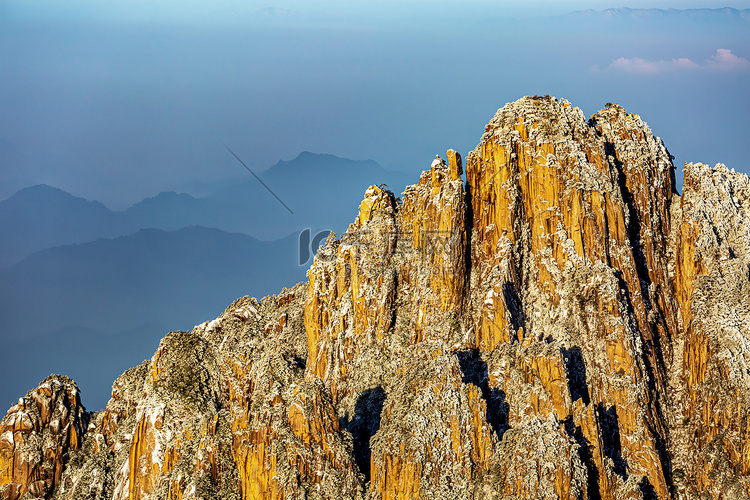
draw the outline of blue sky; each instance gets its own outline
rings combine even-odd
[[[3,0],[0,9],[0,199],[30,184],[47,183],[119,209],[168,189],[201,195],[248,175],[222,147],[225,142],[258,171],[306,150],[357,159],[373,159],[390,169],[414,172],[414,181],[436,155],[451,147],[465,154],[477,144],[485,124],[502,104],[528,94],[550,94],[568,99],[589,115],[612,101],[641,116],[665,142],[679,168],[683,161],[724,162],[742,172],[750,171],[747,135],[750,125],[750,30],[738,20],[698,16],[691,19],[626,19],[615,22],[561,16],[576,10],[621,7],[600,1],[477,1],[455,2],[419,1],[258,2],[96,1]],[[627,7],[671,9],[722,8],[725,2],[635,2]],[[747,1],[728,4],[735,9],[750,8]]]

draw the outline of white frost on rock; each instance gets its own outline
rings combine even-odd
[[[117,486],[115,488],[113,495],[112,500],[129,500],[129,460],[125,460],[116,475]]]
[[[234,310],[233,313],[234,317],[243,321],[247,321],[251,319],[258,319],[259,315],[257,310],[251,306],[244,306]]]

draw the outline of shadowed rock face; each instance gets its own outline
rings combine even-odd
[[[63,377],[47,379],[3,419],[0,449],[0,498],[14,500],[24,495],[58,499],[339,498],[747,498],[750,493],[750,240],[750,180],[721,166],[686,165],[683,196],[674,190],[674,170],[669,153],[638,116],[612,104],[586,120],[579,109],[549,96],[521,99],[502,108],[488,124],[479,146],[466,157],[466,184],[461,157],[451,149],[398,198],[383,187],[370,187],[349,230],[321,246],[304,284],[263,299],[239,298],[221,316],[190,331],[168,333],[151,360],[124,373],[116,382],[106,410],[89,416],[81,407],[74,384]]]

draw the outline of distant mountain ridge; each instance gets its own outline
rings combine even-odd
[[[320,173],[325,173],[342,175],[352,168],[358,168],[359,172],[380,173],[384,171],[383,167],[373,160],[351,160],[339,157],[329,154],[321,154],[304,151],[292,160],[281,160],[267,170],[263,172],[264,177],[269,178],[276,178],[287,175],[291,173],[296,174],[309,171],[314,168],[318,169]]]
[[[725,21],[728,19],[734,19],[744,21],[750,21],[750,9],[739,10],[734,8],[728,7],[713,9],[709,8],[681,9],[637,8],[622,7],[600,10],[589,9],[574,11],[561,17],[581,17],[607,19],[637,18],[642,20],[647,19],[665,19],[669,18],[692,19],[720,19]]]
[[[85,200],[48,185],[38,185],[23,189],[0,203],[0,232],[5,236],[0,242],[0,268],[16,263],[29,254],[51,247],[128,235],[142,228],[154,228],[169,231],[193,225],[217,228],[229,232],[240,232],[265,240],[274,240],[307,227],[329,227],[341,232],[349,222],[344,215],[357,207],[359,196],[369,185],[387,183],[396,189],[406,185],[406,178],[401,174],[387,171],[372,160],[358,161],[341,158],[332,155],[303,152],[292,160],[279,162],[258,175],[295,213],[291,215],[259,182],[248,174],[248,180],[201,198],[196,198],[186,193],[164,192],[136,203],[124,211],[112,211],[100,202]],[[321,206],[321,197],[326,197],[325,207]]]
[[[0,342],[17,354],[0,364],[0,376],[5,381],[0,390],[0,400],[7,404],[20,396],[23,385],[49,374],[49,366],[61,366],[61,352],[67,352],[65,362],[70,366],[99,365],[98,358],[107,357],[107,365],[114,375],[149,356],[160,338],[170,329],[188,329],[223,310],[227,302],[244,295],[263,296],[280,290],[282,286],[291,286],[304,279],[306,267],[299,266],[296,234],[271,242],[260,241],[246,235],[197,226],[193,226],[169,232],[156,229],[143,229],[130,235],[84,243],[60,246],[34,253],[20,262],[0,271]],[[103,406],[109,395],[109,384],[99,384],[99,377],[86,378],[94,372],[89,370],[78,373],[77,378],[84,382],[95,405]],[[94,338],[100,336],[116,339],[123,336],[126,331],[134,343],[126,349],[106,350],[107,341],[87,342],[74,349],[78,337]],[[39,342],[46,346],[56,345],[69,347],[37,349]]]
[[[22,189],[4,201],[0,201],[0,227],[3,237],[0,241],[0,267],[6,266],[21,259],[29,253],[53,246],[88,241],[101,237],[112,237],[131,232],[137,228],[128,225],[115,213],[99,202],[76,197],[60,189],[43,184]]]

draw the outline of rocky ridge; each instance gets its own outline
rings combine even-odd
[[[750,180],[720,165],[686,164],[683,195],[676,194],[671,155],[640,118],[612,104],[588,119],[567,101],[548,97],[526,97],[500,109],[487,126],[478,147],[466,157],[466,183],[461,156],[451,149],[398,198],[383,185],[368,188],[354,223],[339,237],[331,236],[319,250],[305,283],[264,299],[238,298],[221,316],[190,331],[168,333],[151,360],[124,373],[113,385],[112,399],[101,413],[85,413],[72,380],[51,376],[10,409],[0,425],[0,498],[112,499],[285,498],[750,498],[750,221]]]

